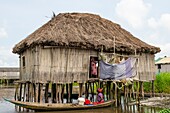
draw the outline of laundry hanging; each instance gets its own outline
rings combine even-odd
[[[107,63],[102,60],[100,62],[100,79],[109,79],[118,80],[128,78],[130,78],[136,75],[137,73],[136,67],[136,63],[137,59],[135,58],[128,58],[128,59],[118,64],[111,64]]]

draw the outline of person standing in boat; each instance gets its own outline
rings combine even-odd
[[[97,97],[97,103],[103,103],[104,101],[104,96],[102,92],[103,92],[103,89],[102,88],[98,88],[97,91],[98,92]]]

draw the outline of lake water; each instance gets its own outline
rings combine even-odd
[[[47,113],[159,113],[160,109],[153,108],[149,107],[139,107],[139,108],[136,106],[135,105],[129,106],[123,104],[119,107],[115,108],[114,106],[106,108],[101,109],[97,109],[83,110],[66,111],[49,112]],[[19,112],[15,110],[15,106],[12,104],[8,102],[4,101],[2,97],[9,98],[9,99],[13,99],[14,95],[14,88],[0,88],[0,113],[26,113],[26,111]],[[41,113],[43,113],[42,111]]]

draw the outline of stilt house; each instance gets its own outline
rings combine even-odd
[[[91,66],[90,60],[94,60],[98,62],[100,53],[107,54],[119,54],[121,58],[121,56],[138,56],[138,64],[137,79],[147,81],[154,80],[155,73],[154,54],[160,52],[160,48],[152,46],[142,41],[134,36],[129,32],[124,29],[119,25],[109,20],[102,18],[98,15],[85,13],[61,13],[54,17],[48,22],[17,44],[15,46],[13,49],[13,53],[17,53],[20,57],[20,69],[21,81],[26,81],[32,83],[47,83],[49,82],[59,84],[67,84],[75,82],[82,83],[86,83],[89,79],[94,78],[100,78],[100,74],[98,70],[96,75],[92,76],[90,65]]]

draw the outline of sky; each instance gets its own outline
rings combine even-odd
[[[54,11],[56,15],[60,13],[73,12],[77,12],[90,13],[97,14],[104,18],[108,19],[114,22],[119,24],[123,28],[130,32],[131,34],[145,42],[154,46],[161,48],[161,52],[155,55],[155,59],[166,56],[170,56],[170,9],[169,4],[170,6],[170,0],[111,0],[0,0],[0,67],[14,67],[19,66],[19,55],[12,53],[12,49],[15,45],[44,24],[50,20]]]

